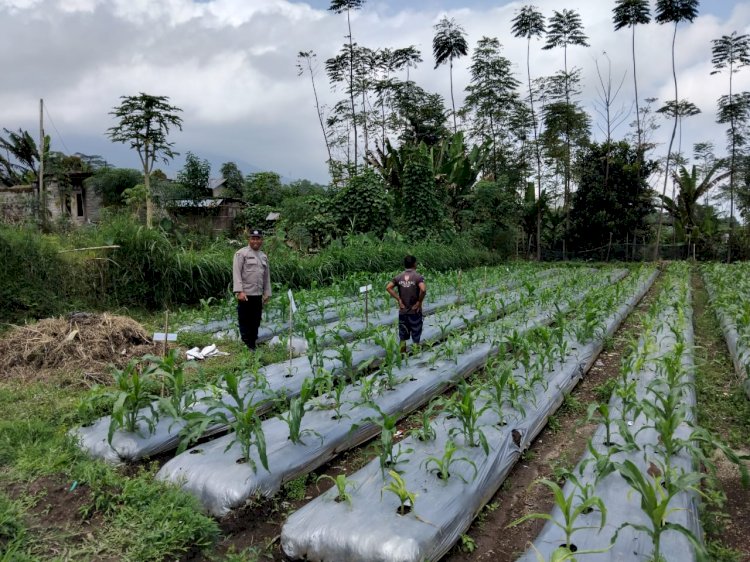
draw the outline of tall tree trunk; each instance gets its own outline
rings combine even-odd
[[[564,195],[563,208],[565,216],[565,230],[563,234],[563,259],[567,261],[567,238],[569,231],[569,216],[570,194],[570,180],[571,152],[570,129],[570,119],[567,117],[565,127],[565,142],[566,148],[565,155],[564,178]],[[569,80],[567,69],[567,43],[564,49],[565,94],[566,104],[566,111],[570,112],[570,103]]]
[[[532,120],[537,171],[537,198],[536,237],[536,255],[537,261],[541,261],[541,192],[542,188],[541,181],[541,153],[538,140],[538,129],[534,105],[532,83],[530,75],[530,36],[527,40],[527,72],[529,92],[529,97]]]
[[[637,75],[635,49],[635,25],[631,25],[632,30],[631,41],[631,49],[633,62],[634,76],[634,84],[635,102],[636,112],[637,134],[637,153],[639,153],[642,145],[642,133],[640,119],[639,100],[638,96]],[[639,168],[639,179],[640,177],[640,166]]]
[[[733,93],[732,89],[733,85],[732,79],[733,69],[732,61],[730,59],[729,68],[729,94],[730,116],[730,134],[731,138],[730,155],[729,185],[730,191],[730,223],[728,243],[727,263],[731,263],[732,255],[732,247],[734,235],[734,182],[735,160],[736,147],[735,130],[735,113],[732,100]]]
[[[350,69],[350,97],[352,116],[352,121],[354,132],[354,171],[356,171],[358,160],[358,136],[356,120],[354,96],[354,80],[353,76],[354,72],[354,59],[353,42],[350,19],[350,10],[347,8],[347,19],[349,35],[349,52],[350,58],[349,63]]]
[[[453,60],[451,56],[449,63],[450,88],[452,106],[452,110],[454,127],[454,135],[457,131],[455,105],[453,87],[452,71],[453,67],[452,60]]]
[[[660,206],[659,220],[658,221],[656,242],[654,251],[653,260],[656,261],[659,255],[659,250],[663,220],[664,208],[663,201],[665,196],[669,178],[669,167],[673,142],[676,134],[678,119],[678,88],[675,65],[675,47],[677,28],[677,22],[675,22],[672,44],[672,68],[675,97],[675,117],[667,154],[665,166],[665,172],[664,183],[662,193],[662,202]]]

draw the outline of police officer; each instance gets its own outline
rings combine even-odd
[[[271,296],[270,270],[267,255],[260,251],[263,241],[263,232],[256,229],[249,232],[248,246],[242,248],[235,253],[233,261],[233,289],[238,301],[238,320],[241,339],[251,351],[255,349],[262,313],[263,306],[267,303]]]

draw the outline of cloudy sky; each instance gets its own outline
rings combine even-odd
[[[170,137],[181,154],[167,170],[171,176],[182,166],[186,150],[212,162],[215,176],[221,163],[232,159],[246,172],[259,169],[276,171],[286,177],[327,181],[326,154],[315,112],[309,79],[297,77],[296,53],[313,49],[321,62],[337,52],[345,40],[346,18],[327,11],[330,0],[0,0],[0,128],[38,130],[39,98],[46,100],[45,129],[53,138],[53,150],[101,155],[116,166],[138,167],[138,157],[123,145],[112,144],[104,134],[114,122],[108,113],[122,96],[142,92],[168,96],[173,104],[183,109],[184,129]],[[370,0],[352,18],[354,40],[371,48],[418,46],[425,61],[410,75],[421,87],[449,98],[448,68],[434,70],[431,48],[434,24],[446,14],[464,26],[471,47],[483,36],[497,37],[524,84],[526,79],[526,41],[511,36],[511,20],[525,1],[489,0]],[[677,59],[680,96],[694,102],[704,113],[685,120],[682,141],[684,151],[697,141],[713,141],[722,152],[725,128],[715,123],[716,99],[728,90],[728,74],[711,76],[711,40],[733,32],[750,33],[750,1],[703,0],[695,23],[680,25],[677,40]],[[627,75],[617,105],[632,112],[632,83],[629,30],[612,31],[613,0],[532,0],[546,17],[563,8],[575,9],[580,13],[591,47],[569,49],[569,64],[582,68],[584,79],[583,104],[593,116],[597,97],[596,61],[605,70],[610,59],[614,82]],[[640,97],[657,97],[662,102],[673,97],[670,54],[671,28],[653,23],[636,29]],[[541,42],[532,43],[531,67],[533,76],[549,75],[562,67],[562,50],[541,51]],[[468,79],[469,56],[455,62],[454,79],[458,106]],[[323,71],[317,76],[324,103],[332,104],[341,94],[330,91]],[[750,90],[750,66],[735,74],[735,90]],[[666,120],[654,141],[664,142],[671,129]],[[618,138],[629,132],[624,124],[614,133]],[[592,133],[601,140],[602,132],[595,126]]]

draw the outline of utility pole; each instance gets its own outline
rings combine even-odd
[[[43,111],[44,107],[43,103],[43,99],[40,99],[40,105],[39,128],[40,138],[38,147],[39,155],[38,191],[38,195],[37,202],[39,207],[40,221],[43,229],[46,229],[47,199],[44,184],[44,138],[43,115]]]

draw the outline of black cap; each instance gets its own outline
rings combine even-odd
[[[248,237],[258,237],[262,238],[263,237],[263,233],[261,230],[257,229],[254,229],[249,231]]]

